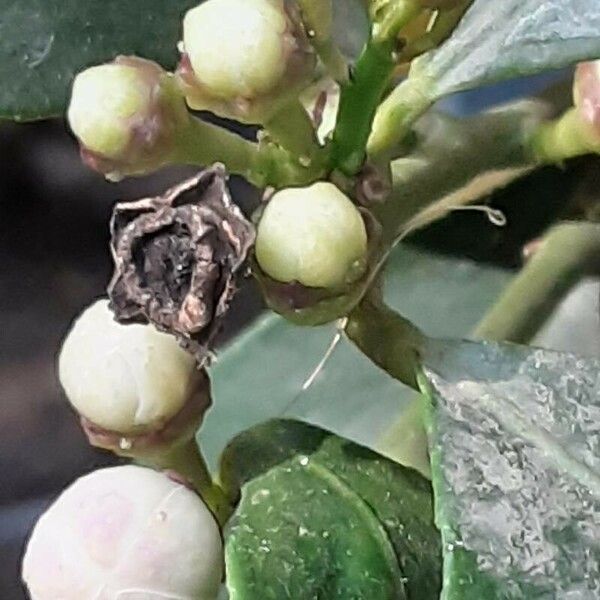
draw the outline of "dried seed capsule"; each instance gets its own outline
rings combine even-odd
[[[223,564],[221,535],[215,519],[202,500],[193,491],[162,473],[138,466],[120,466],[96,471],[79,479],[63,492],[38,521],[29,540],[23,561],[22,574],[32,600],[70,600],[159,599],[183,598],[194,600],[213,600],[217,595],[222,576]]]
[[[135,57],[120,56],[110,63],[89,68],[77,75],[73,85],[68,112],[68,121],[73,132],[80,142],[83,160],[94,169],[116,180],[124,175],[141,174],[154,170],[168,162],[175,147],[177,132],[187,125],[189,118],[182,95],[175,83],[175,79],[154,62]]]
[[[307,287],[320,288],[334,288],[348,284],[360,277],[366,268],[367,254],[367,235],[364,221],[359,210],[336,186],[327,182],[320,182],[306,188],[289,188],[276,193],[266,207],[259,223],[256,244],[256,256],[261,269],[273,279],[282,282],[297,282]]]
[[[186,349],[195,354],[198,363],[203,364],[209,359],[211,346],[237,290],[237,281],[243,272],[247,256],[255,240],[254,228],[231,199],[227,184],[227,174],[222,165],[216,164],[158,196],[116,204],[111,224],[112,238],[112,253],[115,260],[115,272],[108,291],[112,307],[120,322],[151,322],[161,330],[177,336]]]
[[[194,411],[201,416],[210,404],[206,376],[197,369],[195,359],[181,348],[173,337],[158,331],[150,325],[141,324],[123,325],[116,322],[106,300],[99,300],[84,311],[74,324],[63,344],[59,359],[59,377],[70,403],[85,420],[97,428],[125,435],[154,433],[161,430],[191,402],[197,407]]]
[[[192,108],[209,110],[222,116],[245,122],[264,123],[306,86],[313,75],[316,63],[315,53],[309,43],[294,3],[283,0],[208,0],[186,13],[183,25],[183,40],[184,54],[178,71],[189,104]]]

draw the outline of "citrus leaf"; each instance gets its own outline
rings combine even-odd
[[[431,93],[434,98],[508,79],[560,68],[584,60],[600,58],[600,3],[594,0],[506,0],[491,2],[487,0],[475,0],[449,39],[438,48],[422,56],[413,63],[414,74],[431,80]]]
[[[552,598],[600,598],[600,361],[552,351],[492,343],[455,342],[438,347],[426,357],[421,384],[429,399],[427,424],[432,464],[436,522],[441,531],[444,553],[444,600],[472,600]]]
[[[415,472],[380,456],[365,448],[307,424],[288,420],[274,420],[258,426],[236,437],[227,448],[222,458],[221,481],[231,494],[241,487],[242,498],[226,536],[227,585],[232,599],[357,599],[361,598],[432,600],[438,597],[441,580],[441,555],[439,535],[433,524],[431,487],[428,481]]]
[[[22,120],[38,119],[61,115],[65,110],[70,86],[75,74],[85,67],[111,60],[118,54],[134,54],[157,61],[167,68],[173,68],[177,59],[176,45],[180,37],[181,19],[187,9],[197,4],[197,0],[146,0],[142,2],[125,2],[113,0],[1,0],[0,9],[0,117]]]

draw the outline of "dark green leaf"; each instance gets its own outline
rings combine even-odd
[[[563,67],[583,60],[600,58],[600,3],[596,0],[475,0],[450,38],[439,48],[414,61],[415,74],[431,79],[432,96],[437,98],[456,92],[481,86],[498,81]]]
[[[302,386],[322,357],[335,332],[334,327],[304,328],[293,326],[278,316],[270,315],[262,318],[221,353],[211,371],[215,402],[201,431],[200,439],[210,463],[214,465],[227,440],[246,428],[270,418],[283,415],[299,417],[371,447],[414,397],[414,392],[384,374],[346,340],[342,341],[311,387],[302,393]],[[394,254],[387,269],[386,300],[431,335],[444,336],[463,336],[471,329],[510,279],[511,272],[462,260],[438,256],[402,246]]]
[[[197,4],[197,0],[146,0],[142,2],[125,2],[117,0],[0,0],[0,117],[22,120],[41,118],[59,115],[64,112],[71,83],[75,74],[83,68],[110,60],[119,54],[134,54],[158,61],[167,68],[173,68],[177,59],[176,44],[180,38],[181,18],[187,9]]]
[[[425,359],[423,387],[430,399],[428,423],[437,523],[441,531],[444,550],[444,600],[474,600],[554,598],[596,599],[600,596],[600,361],[568,354],[508,345],[459,342],[442,345]]]
[[[303,599],[394,599],[433,600],[438,597],[441,584],[441,552],[439,535],[434,526],[430,483],[418,474],[353,443],[311,426],[294,421],[278,420],[259,425],[235,438],[224,453],[221,478],[227,489],[242,489],[242,499],[228,531],[226,549],[228,584],[232,600]]]

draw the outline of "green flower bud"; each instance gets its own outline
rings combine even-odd
[[[367,233],[363,218],[357,207],[332,183],[320,182],[306,188],[290,188],[277,192],[267,205],[259,223],[256,244],[256,258],[261,269],[273,279],[282,282],[297,282],[305,286],[315,288],[337,288],[353,282],[363,274],[367,264]]]
[[[133,436],[158,432],[169,426],[178,415],[185,411],[188,419],[181,425],[186,429],[196,427],[198,418],[191,420],[187,414],[190,403],[200,419],[210,404],[207,378],[197,369],[195,359],[180,347],[174,337],[157,331],[153,326],[144,324],[123,325],[116,322],[106,300],[99,300],[84,311],[72,327],[63,344],[58,361],[60,381],[72,406],[94,429],[123,436]],[[170,431],[170,438],[176,433]]]
[[[111,63],[92,67],[82,72],[75,78],[68,110],[68,121],[73,132],[80,142],[84,162],[96,170],[115,179],[132,174],[142,174],[166,164],[174,147],[177,130],[188,123],[189,118],[183,98],[176,85],[174,78],[153,62],[135,57],[120,56]]]
[[[209,110],[219,115],[245,122],[263,123],[294,97],[309,83],[316,65],[315,55],[308,41],[294,4],[285,0],[209,0],[186,13],[183,25],[183,41],[184,55],[178,72],[189,104],[192,108]]]
[[[120,466],[96,471],[79,479],[63,492],[38,521],[29,540],[23,560],[22,575],[32,600],[66,600],[165,599],[214,600],[217,596],[223,569],[223,552],[220,532],[213,516],[204,503],[194,492],[165,474],[137,466]]]

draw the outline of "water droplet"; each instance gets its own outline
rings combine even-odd
[[[133,446],[133,441],[127,438],[123,437],[119,440],[119,448],[124,451],[131,450]]]

